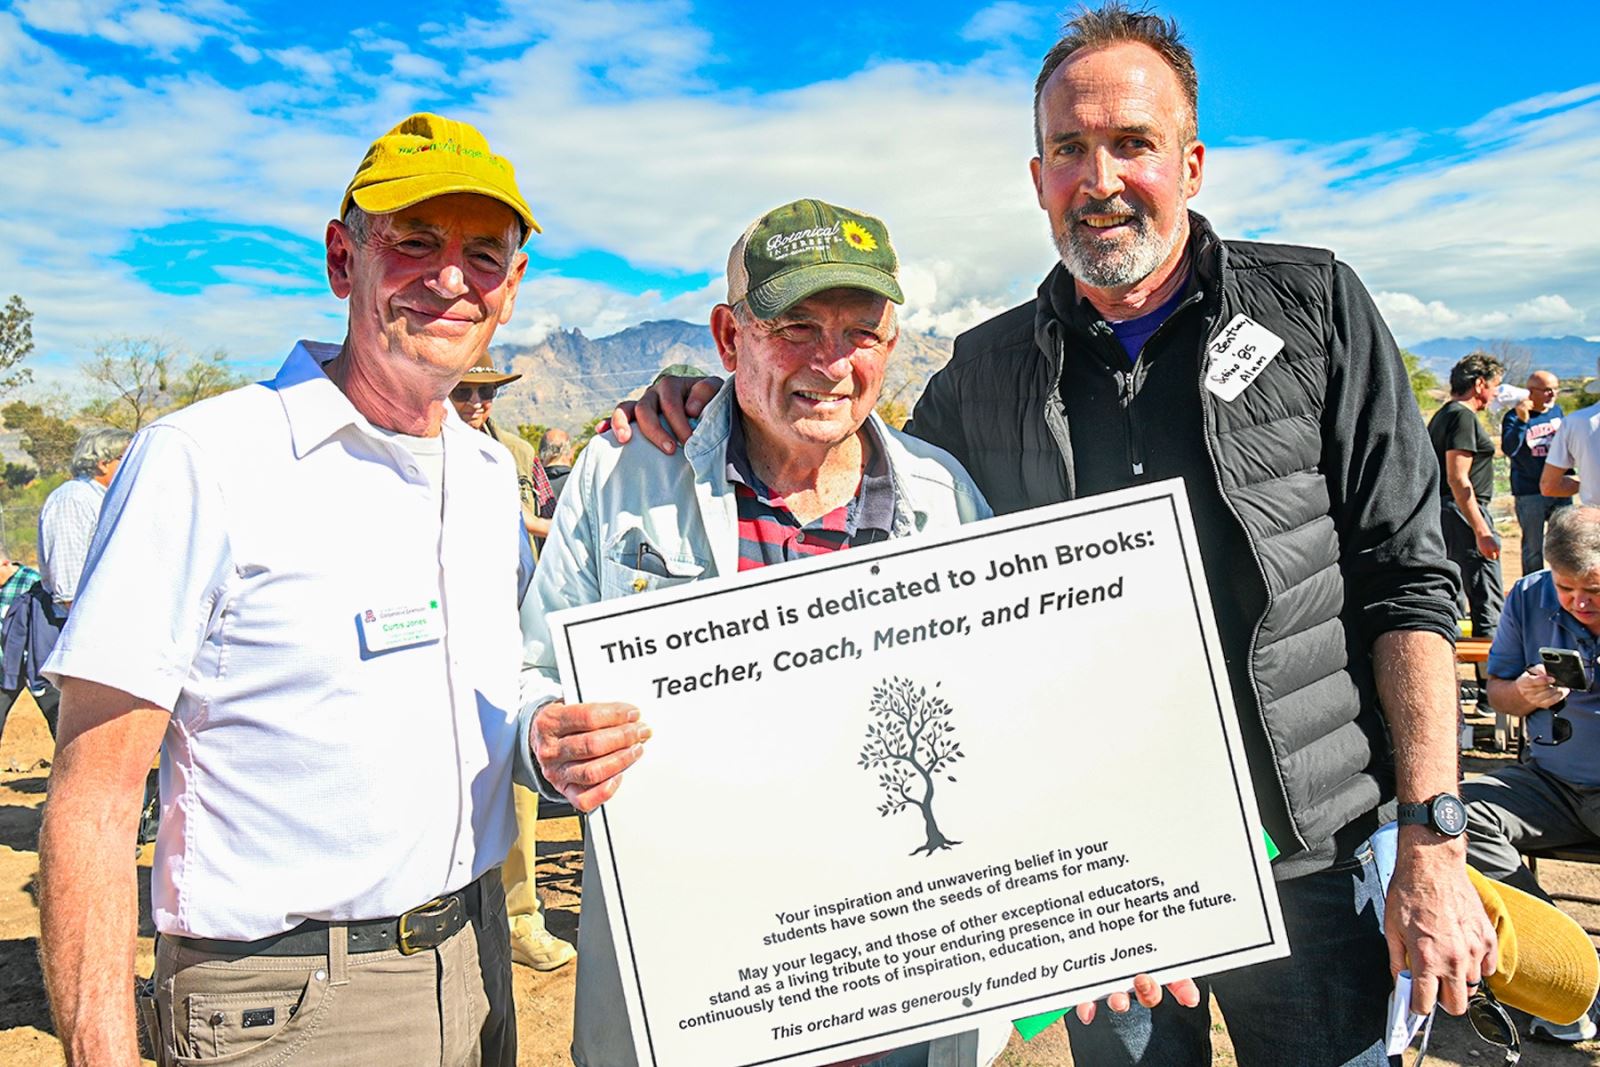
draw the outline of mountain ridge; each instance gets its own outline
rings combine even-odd
[[[535,345],[494,345],[490,351],[496,367],[522,377],[500,389],[493,415],[501,425],[540,424],[578,433],[592,420],[608,414],[617,401],[636,397],[665,366],[687,365],[708,373],[725,374],[707,326],[678,320],[651,320],[599,338],[588,338],[579,328],[557,329]],[[904,329],[887,371],[882,396],[901,400],[909,409],[927,378],[950,359],[951,340]]]
[[[634,398],[663,368],[681,363],[715,375],[725,373],[706,325],[674,319],[650,320],[599,338],[589,338],[578,328],[556,329],[535,345],[495,345],[490,352],[497,367],[523,377],[503,388],[496,402],[496,419],[504,425],[541,424],[579,433],[590,421],[607,415],[618,400]],[[1457,360],[1472,351],[1487,350],[1508,360],[1515,384],[1531,369],[1547,369],[1566,379],[1593,377],[1600,354],[1600,342],[1575,336],[1508,339],[1480,338],[1438,338],[1405,347],[1443,379]],[[887,372],[882,395],[911,409],[927,379],[950,359],[952,339],[905,329]]]

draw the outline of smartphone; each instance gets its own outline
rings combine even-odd
[[[1575,691],[1587,691],[1590,687],[1590,680],[1581,654],[1575,650],[1549,647],[1542,647],[1540,651],[1541,660],[1551,678],[1562,686]]]

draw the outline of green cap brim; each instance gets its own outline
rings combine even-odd
[[[402,177],[359,187],[349,192],[341,211],[341,217],[352,200],[369,214],[390,214],[435,197],[457,193],[467,193],[485,196],[504,203],[516,213],[529,232],[542,232],[529,207],[520,197],[506,190],[495,187],[466,175],[433,173]]]
[[[902,291],[893,276],[873,266],[847,263],[820,263],[802,266],[774,277],[748,292],[746,298],[748,305],[757,318],[768,319],[775,317],[799,302],[821,291],[836,288],[860,289],[882,296],[897,304],[904,303]]]

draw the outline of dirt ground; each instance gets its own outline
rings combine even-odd
[[[37,957],[37,842],[40,814],[48,783],[52,742],[42,718],[25,695],[13,712],[0,741],[0,1064],[4,1067],[60,1067],[65,1061],[48,1012]],[[522,1067],[566,1067],[575,969],[571,966],[547,975],[517,966],[514,976]],[[548,925],[555,934],[576,944],[582,877],[582,837],[577,818],[541,822],[539,885],[548,910]],[[1439,1016],[1427,1062],[1460,1067],[1488,1067],[1501,1061],[1492,1048],[1479,1041],[1465,1021]],[[1073,1063],[1063,1029],[1057,1025],[1028,1043],[1015,1034],[998,1063],[1003,1067],[1066,1067]],[[1600,1067],[1600,1041],[1571,1046],[1525,1041],[1522,1063],[1555,1067]],[[1540,864],[1541,879],[1550,890],[1600,897],[1600,867],[1548,862]],[[1486,715],[1473,718],[1477,746],[1462,757],[1468,775],[1482,774],[1511,757],[1488,749],[1493,724]],[[1213,1011],[1215,1064],[1232,1067],[1234,1060],[1222,1018]],[[138,966],[147,975],[153,964],[151,932],[147,919],[140,930]],[[1600,929],[1600,906],[1565,905],[1586,927]],[[1517,577],[1517,545],[1513,529],[1505,542],[1506,584]],[[141,896],[147,913],[149,848],[141,859]],[[707,906],[707,936],[712,936],[713,908]],[[693,817],[704,822],[708,813],[698,811]]]

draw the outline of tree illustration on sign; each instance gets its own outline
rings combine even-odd
[[[867,730],[867,738],[860,755],[861,768],[880,771],[879,784],[887,797],[877,810],[886,817],[912,807],[919,809],[925,823],[926,842],[910,854],[931,853],[961,843],[947,838],[939,828],[933,812],[935,779],[941,775],[951,782],[957,780],[944,772],[964,755],[953,737],[952,708],[949,703],[916,682],[896,676],[874,686],[871,704],[873,719]]]

